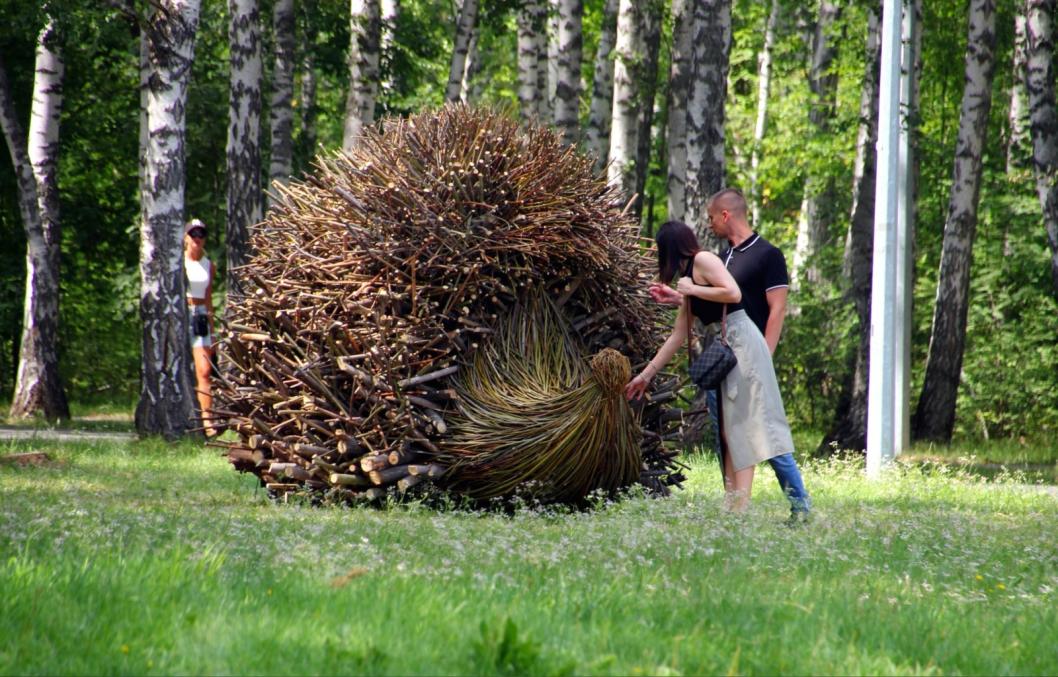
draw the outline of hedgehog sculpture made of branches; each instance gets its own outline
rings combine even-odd
[[[304,490],[319,498],[354,501],[439,489],[480,501],[527,496],[541,503],[579,503],[594,492],[612,493],[639,483],[655,495],[684,480],[666,440],[678,438],[682,415],[673,407],[682,379],[662,374],[649,401],[629,404],[622,393],[632,366],[641,366],[663,338],[662,315],[643,290],[652,266],[626,208],[627,199],[592,170],[592,160],[569,147],[550,129],[520,125],[494,110],[451,106],[407,119],[388,119],[365,133],[354,150],[320,159],[314,175],[278,189],[278,201],[251,234],[252,257],[237,273],[239,295],[227,307],[228,338],[220,344],[221,374],[215,381],[215,415],[239,436],[222,444],[236,469],[254,473],[274,496]]]

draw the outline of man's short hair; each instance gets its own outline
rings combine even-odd
[[[743,215],[747,214],[748,209],[746,200],[740,191],[734,188],[725,188],[711,195],[707,203],[707,208],[712,208],[714,205],[730,212]]]

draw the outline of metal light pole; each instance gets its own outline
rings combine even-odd
[[[910,292],[903,280],[908,279],[906,262],[899,264],[907,248],[907,217],[901,218],[901,187],[908,173],[901,165],[901,159],[906,163],[908,155],[900,152],[901,46],[902,4],[900,0],[885,0],[883,8],[878,127],[876,197],[873,254],[869,369],[868,378],[867,473],[872,479],[879,476],[883,465],[892,461],[897,452],[897,420],[907,405],[907,397],[899,382],[906,377],[901,375],[906,305],[901,302]]]

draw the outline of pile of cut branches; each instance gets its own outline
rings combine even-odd
[[[681,380],[671,375],[658,378],[651,401],[631,409],[620,393],[632,367],[639,368],[660,343],[663,329],[657,309],[643,291],[653,265],[641,247],[635,222],[623,210],[627,200],[592,171],[591,160],[568,148],[548,129],[520,126],[498,112],[454,106],[406,119],[389,119],[366,133],[354,151],[321,159],[313,176],[278,188],[278,202],[252,233],[253,258],[238,272],[241,294],[227,308],[228,337],[220,346],[222,373],[215,383],[215,413],[238,433],[238,441],[224,443],[235,468],[254,473],[275,495],[303,489],[336,499],[371,500],[430,484],[481,500],[527,493],[543,502],[577,502],[593,491],[613,492],[639,482],[656,494],[683,480],[666,440],[679,438],[680,412],[665,406],[675,401]]]

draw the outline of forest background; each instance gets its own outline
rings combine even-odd
[[[749,190],[756,170],[757,229],[794,260],[805,203],[817,198],[827,215],[818,245],[799,265],[790,312],[775,361],[793,427],[818,431],[820,441],[833,429],[855,367],[859,323],[843,264],[855,203],[857,146],[863,121],[861,107],[872,52],[867,41],[879,1],[808,2],[732,0],[723,138],[725,183]],[[140,207],[139,203],[140,27],[129,17],[131,4],[64,1],[49,3],[61,31],[65,72],[58,174],[62,229],[58,352],[61,379],[71,402],[134,408],[140,392]],[[982,162],[965,339],[954,432],[959,439],[1010,438],[1033,444],[1053,440],[1058,427],[1058,304],[1033,165],[1033,152],[1024,105],[1024,37],[1018,31],[1026,4],[1016,0],[995,1],[994,71]],[[916,196],[912,346],[912,409],[924,383],[964,88],[969,11],[980,2],[933,0],[922,5],[920,98],[914,139],[919,168]],[[210,225],[209,255],[218,265],[216,299],[224,298],[230,42],[228,4],[206,0],[201,5],[187,104],[186,217],[198,217]],[[349,85],[350,5],[342,2],[308,0],[297,3],[293,168],[295,178],[310,170],[314,154],[342,148]],[[373,117],[406,115],[444,104],[459,15],[459,3],[402,0],[381,64]],[[460,96],[469,102],[504,107],[519,115],[518,16],[524,5],[516,0],[481,1]],[[18,202],[17,178],[10,162],[0,164],[0,391],[6,399],[16,386],[26,270],[26,238]],[[658,12],[656,64],[638,90],[654,93],[641,213],[645,236],[668,217],[668,118],[672,100],[673,10],[667,4],[644,2]],[[32,101],[35,40],[46,18],[42,6],[34,0],[0,0],[0,47],[16,111],[25,125]],[[584,0],[579,116],[581,128],[589,124],[592,87],[606,2]],[[272,1],[260,0],[265,91],[273,74]],[[769,34],[771,67],[764,135],[756,142],[761,60]],[[262,98],[261,167],[266,178],[270,152],[267,129],[268,95]],[[818,57],[821,34],[830,54],[820,71]]]

